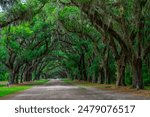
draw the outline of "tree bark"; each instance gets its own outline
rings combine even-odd
[[[105,80],[105,84],[110,84],[110,74],[109,61],[109,47],[107,45],[106,49],[103,63],[104,64],[103,68],[104,66],[104,74]]]
[[[9,78],[9,82],[10,86],[12,84],[14,84],[14,75],[15,77],[14,71],[12,71]]]
[[[92,83],[96,83],[97,81],[95,73],[93,73],[92,79]]]
[[[103,84],[103,69],[104,68],[100,67],[99,72],[98,76],[99,74],[98,79],[97,83],[99,84]]]
[[[133,88],[139,89],[143,89],[144,88],[142,74],[142,59],[141,58],[137,58],[136,60],[135,58],[132,64],[133,79],[132,86],[133,84]]]
[[[83,68],[82,66],[83,77],[84,81],[87,81],[87,76],[86,67],[85,60],[85,56],[82,52],[82,60]]]
[[[123,55],[125,54],[121,55],[119,59],[118,59],[116,63],[117,65],[117,77],[116,86],[126,86],[125,79],[125,55]]]
[[[104,68],[104,72],[105,80],[105,84],[110,84],[110,73],[108,64],[106,64]]]

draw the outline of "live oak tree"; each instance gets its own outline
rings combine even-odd
[[[146,1],[139,1],[135,0],[130,2],[122,0],[114,1],[104,1],[92,0],[94,1],[86,0],[80,1],[76,0],[72,0],[68,2],[64,2],[60,1],[62,4],[71,5],[77,6],[82,12],[86,14],[87,17],[95,27],[103,36],[108,43],[110,41],[109,45],[112,49],[115,56],[116,62],[118,66],[117,68],[118,72],[118,78],[117,85],[124,85],[124,78],[125,64],[125,60],[128,59],[129,63],[132,67],[133,78],[133,87],[139,88],[143,88],[142,70],[143,54],[145,57],[145,51],[149,49],[149,45],[145,48],[142,47],[143,44],[142,41],[144,38],[143,32],[145,24],[144,25],[145,19],[145,18],[148,19],[147,15],[145,15],[149,7],[148,8],[149,1],[145,0]],[[118,47],[119,45],[119,49],[118,51]]]
[[[2,68],[10,72],[10,83],[17,83],[25,81],[29,81],[40,78],[40,76],[63,77],[68,77],[77,80],[82,80],[100,84],[104,83],[107,84],[114,83],[118,86],[124,86],[129,85],[131,81],[133,87],[139,89],[143,89],[145,85],[149,85],[150,83],[149,73],[150,63],[150,42],[149,44],[150,38],[149,36],[150,18],[149,12],[150,0],[133,0],[129,1],[123,0],[49,0],[40,1],[42,0],[34,0],[32,1],[28,0],[24,1],[18,0],[2,0],[0,4],[3,10],[0,14],[1,42],[0,40],[0,55],[3,55],[1,61]]]

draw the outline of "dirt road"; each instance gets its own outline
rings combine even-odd
[[[11,95],[4,98],[4,99],[13,100],[121,100],[140,100],[149,99],[144,97],[138,96],[137,96],[130,94],[122,93],[98,89],[86,87],[81,87],[73,85],[66,84],[62,81],[57,79],[52,79],[54,80],[50,80],[47,84],[39,86],[36,86],[30,89],[17,94]]]

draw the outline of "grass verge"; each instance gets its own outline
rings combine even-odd
[[[8,95],[11,94],[19,92],[25,90],[32,88],[34,86],[45,84],[47,81],[48,83],[48,80],[42,79],[42,80],[30,82],[26,83],[28,82],[17,85],[13,85],[9,87],[5,86],[7,85],[1,84],[0,85],[0,97],[3,97]]]
[[[66,79],[61,79],[64,83],[69,84],[73,84],[71,85],[75,84],[75,81],[68,79],[64,78]]]
[[[82,87],[91,87],[99,89],[108,90],[119,92],[125,93],[129,93],[141,96],[150,97],[150,86],[146,86],[144,90],[139,90],[131,88],[131,86],[122,87],[118,87],[114,84],[107,85],[105,84],[100,84],[87,82],[83,81],[79,81],[75,80],[73,81],[69,79],[63,79],[61,80],[67,84],[76,85]]]

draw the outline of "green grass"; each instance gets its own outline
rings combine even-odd
[[[42,80],[38,80],[24,85],[29,86],[35,86],[44,84],[48,82],[48,80],[44,79],[40,79]]]
[[[150,90],[150,86],[145,86],[145,90]]]
[[[64,78],[66,79],[61,79],[64,83],[69,84],[74,84],[74,81],[73,81],[69,79]]]
[[[2,84],[0,84],[0,97],[3,97],[10,94],[16,93],[21,91],[26,90],[33,87],[34,86],[45,84],[45,83],[49,81],[47,80],[43,79],[41,80],[32,82],[19,85],[16,85],[8,87],[6,85]]]
[[[4,84],[0,84],[0,88],[1,87],[7,86]]]
[[[105,88],[108,89],[106,88],[110,89],[108,88],[113,88],[117,87],[113,84],[108,85],[95,83],[88,82],[84,81],[80,81],[67,79],[62,79],[63,82],[67,84],[70,84],[79,86],[83,87],[82,86],[90,87],[99,88],[103,88],[101,89]]]
[[[2,87],[6,86],[7,82],[8,81],[0,81],[0,87]]]
[[[31,86],[13,86],[11,87],[1,87],[0,90],[0,97],[1,97],[11,94],[21,91],[31,88]]]

